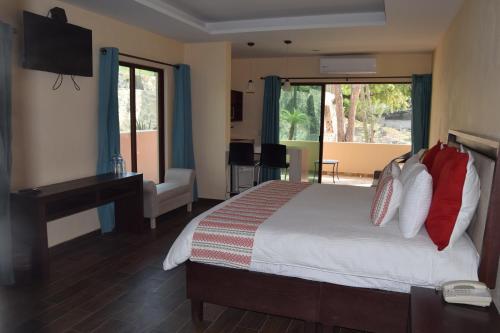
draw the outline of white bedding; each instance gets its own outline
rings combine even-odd
[[[468,235],[464,235],[452,248],[439,252],[428,236],[424,227],[413,239],[404,239],[395,220],[382,227],[373,226],[369,221],[369,212],[374,189],[362,187],[314,184],[297,195],[276,212],[260,226],[256,233],[250,270],[357,287],[373,288],[394,291],[409,292],[411,286],[437,287],[450,280],[477,280],[477,269],[479,262],[479,256]],[[191,251],[191,240],[197,224],[210,212],[229,203],[226,201],[194,219],[183,231],[173,245],[164,262],[164,269],[168,270],[189,259]]]

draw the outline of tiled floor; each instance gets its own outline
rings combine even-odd
[[[44,283],[35,283],[12,287],[0,287],[0,332],[172,332],[232,332],[236,333],[281,332],[304,332],[304,323],[296,320],[207,304],[203,324],[197,326],[191,321],[190,302],[186,298],[185,270],[183,265],[169,272],[162,271],[161,264],[169,248],[186,223],[198,214],[213,206],[217,202],[202,200],[194,205],[193,214],[187,214],[184,209],[179,209],[160,218],[157,229],[143,234],[118,234],[91,237],[70,246],[61,253],[51,255],[51,279]]]
[[[339,177],[335,176],[335,184],[347,185],[358,186],[370,187],[371,186],[373,181],[373,177],[366,177],[352,176],[340,175]],[[323,175],[322,176],[322,183],[325,184],[334,184],[332,175],[329,175],[325,174]]]

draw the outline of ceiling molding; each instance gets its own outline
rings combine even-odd
[[[228,21],[209,23],[205,23],[210,34],[222,34],[266,31],[287,30],[313,29],[324,28],[356,27],[373,26],[380,26],[386,24],[386,17],[384,12],[374,12],[370,13],[331,14],[325,15],[317,15],[293,17],[282,17],[258,19],[246,20]]]
[[[140,4],[172,18],[199,29],[203,31],[208,32],[205,22],[181,10],[176,7],[160,1],[158,0],[133,0]]]
[[[381,26],[386,24],[386,15],[384,11],[361,13],[350,13],[286,17],[282,17],[228,21],[210,22],[206,22],[174,6],[168,4],[159,0],[133,0],[136,2],[151,9],[212,35],[240,33],[285,30],[295,30],[308,29],[329,28],[352,27]]]

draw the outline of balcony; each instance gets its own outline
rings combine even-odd
[[[339,176],[340,180],[335,179],[336,183],[352,185],[362,185],[366,186],[371,185],[373,177],[374,171],[383,169],[386,164],[393,159],[411,150],[411,145],[405,144],[354,143],[352,142],[325,142],[323,146],[323,160],[331,159],[339,161]],[[319,143],[316,141],[283,141],[279,143],[292,147],[300,148],[302,151],[302,180],[314,181],[314,162],[318,160],[319,152]],[[323,165],[322,183],[333,183],[332,172],[332,165]]]

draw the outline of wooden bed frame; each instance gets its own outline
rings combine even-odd
[[[306,321],[306,331],[315,332],[317,327],[322,325],[326,332],[336,326],[375,332],[407,332],[409,316],[410,294],[372,289],[350,287],[328,283],[222,267],[187,261],[187,296],[191,301],[193,321],[197,322],[203,320],[203,301],[221,305],[294,318]],[[500,179],[499,142],[463,132],[450,130],[448,140],[451,145],[462,144],[472,150],[491,158],[496,162],[491,191],[478,273],[479,279],[493,289],[495,285],[498,266],[500,242]]]

